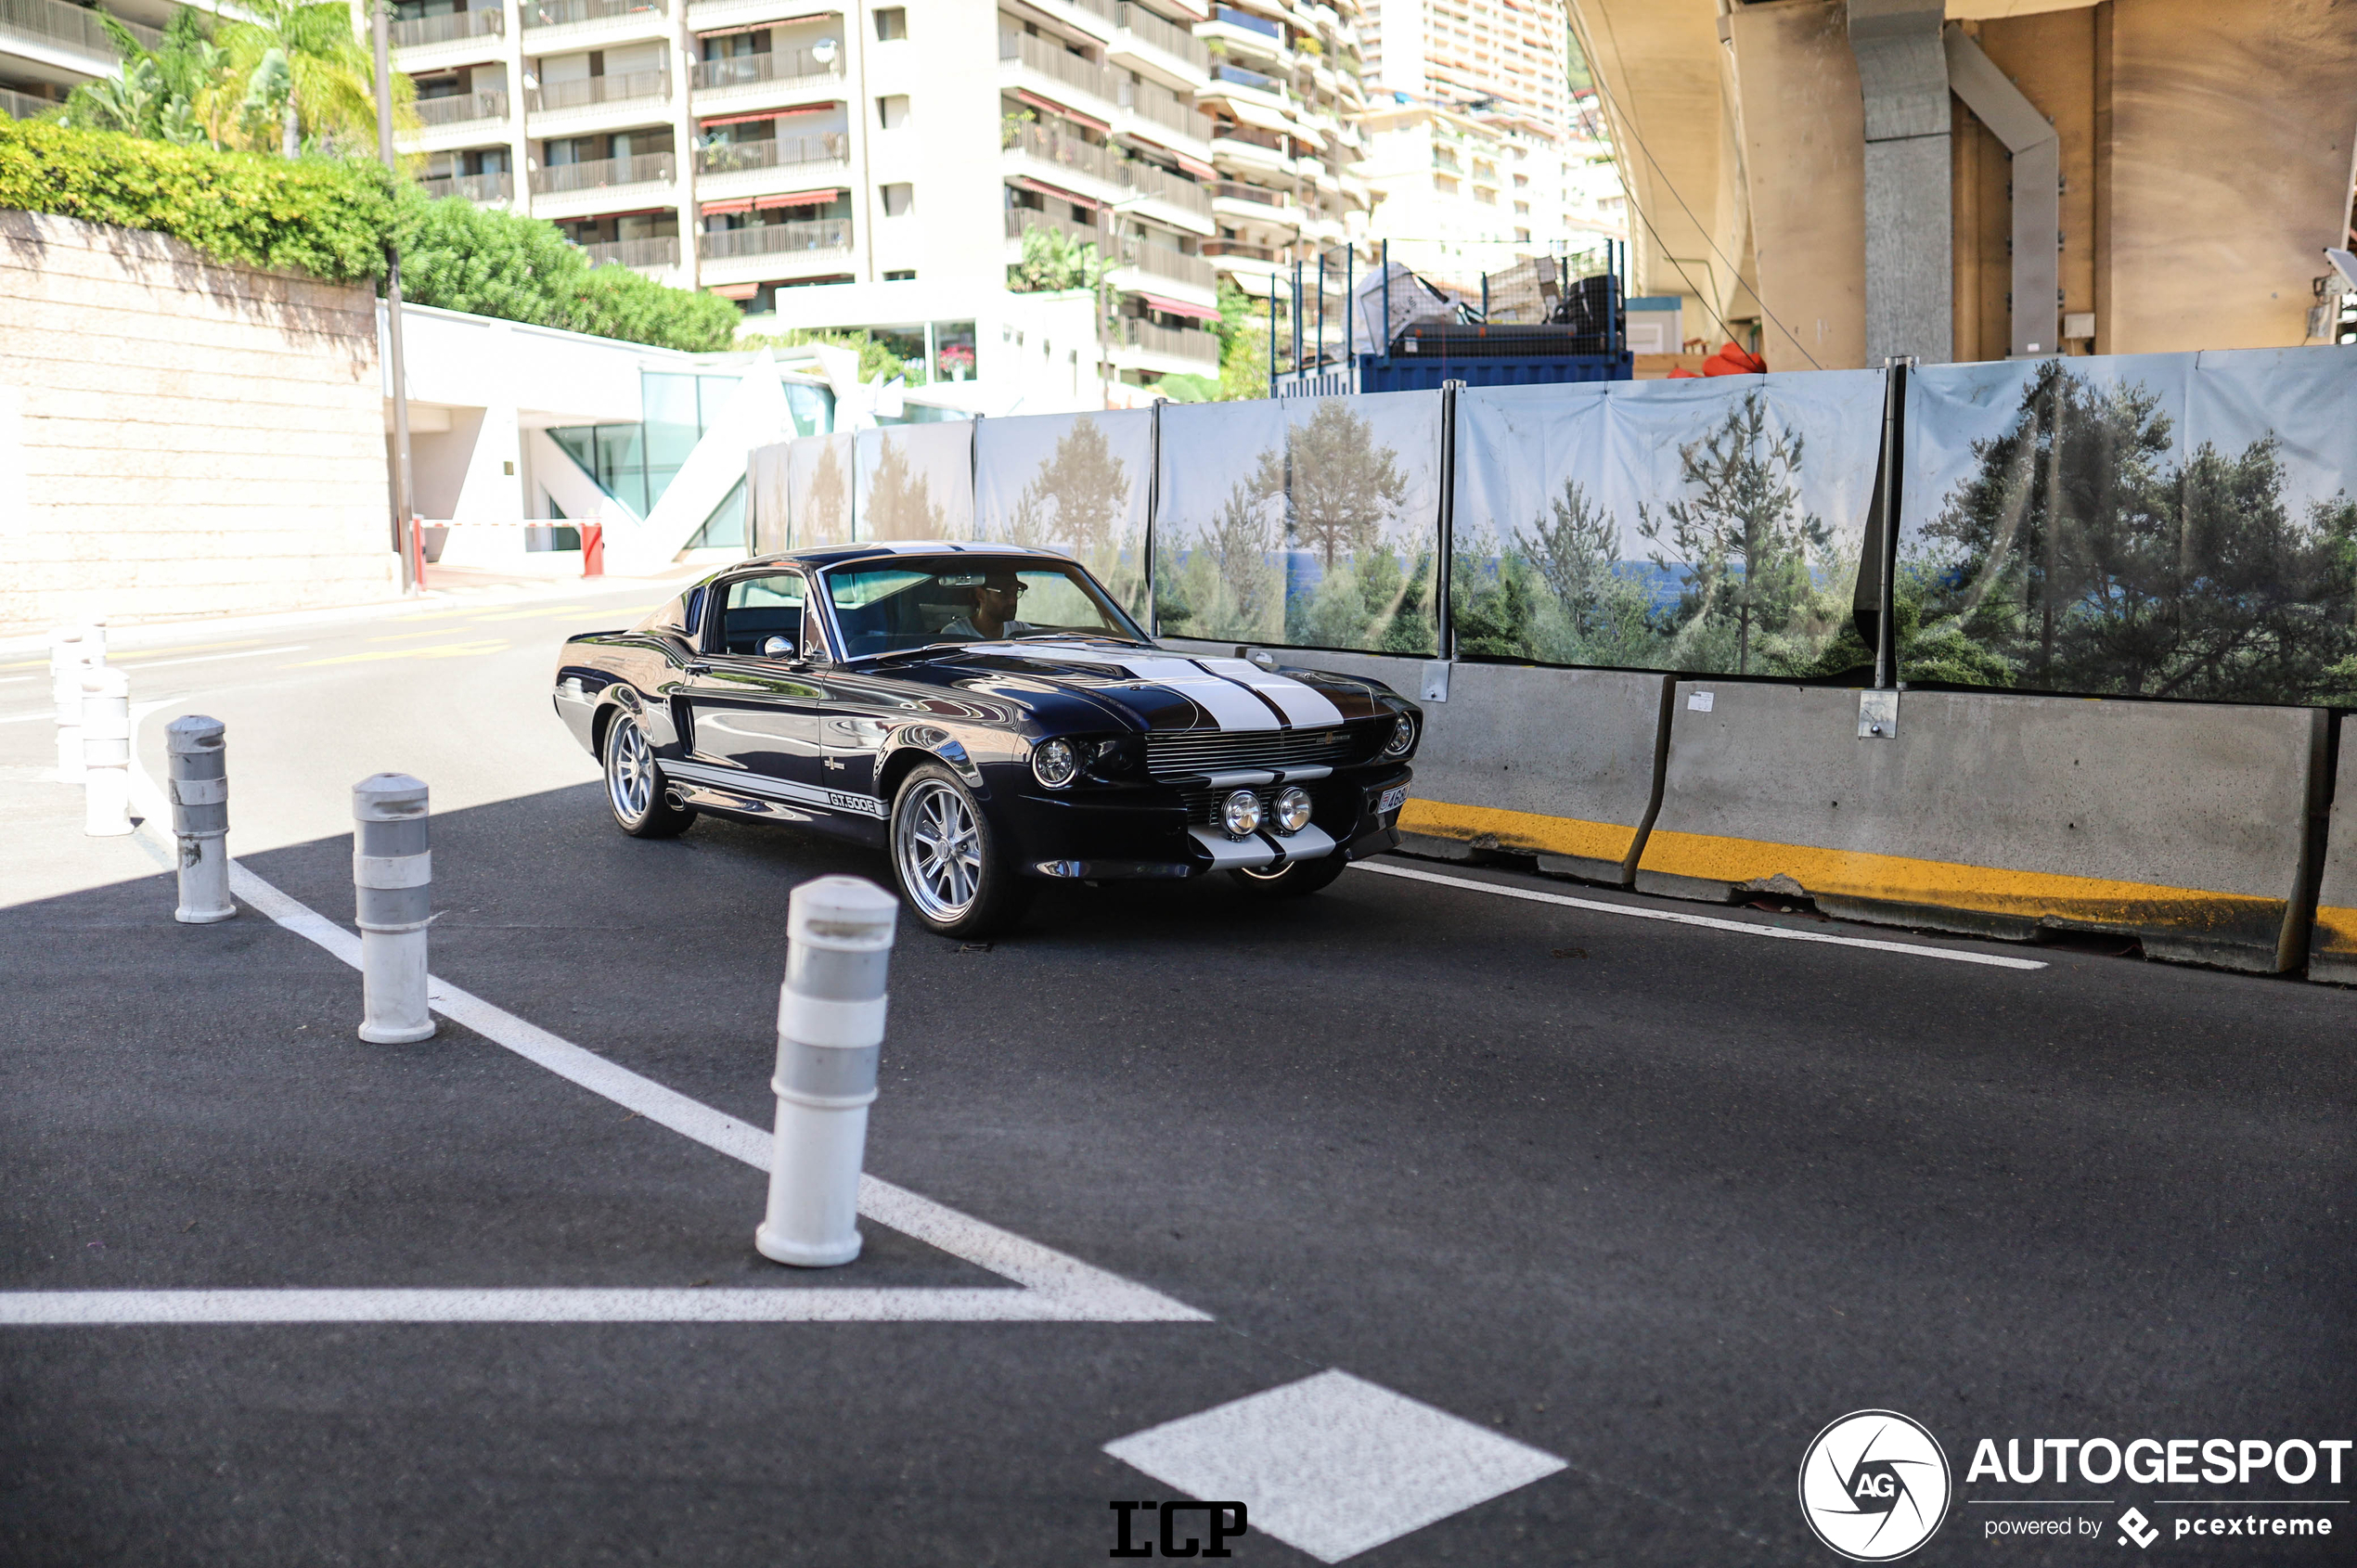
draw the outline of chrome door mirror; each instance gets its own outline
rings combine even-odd
[[[791,658],[793,651],[790,639],[780,636],[771,636],[763,640],[760,650],[763,657],[776,659]]]

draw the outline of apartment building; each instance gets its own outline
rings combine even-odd
[[[56,107],[74,86],[120,74],[120,61],[113,42],[98,23],[95,11],[66,0],[0,0],[0,115],[27,119]],[[161,42],[161,31],[175,6],[171,0],[109,0],[107,10],[149,48]]]
[[[1363,26],[1368,83],[1412,100],[1491,110],[1531,122],[1546,134],[1560,135],[1574,116],[1566,69],[1567,21],[1564,0],[1368,0]]]
[[[1217,368],[1215,271],[1201,248],[1213,234],[1209,126],[1193,101],[1209,79],[1209,51],[1192,33],[1204,12],[1187,0],[400,0],[395,64],[417,81],[427,189],[550,219],[598,260],[737,299],[755,323],[873,331],[911,362],[912,382],[1011,381],[1010,356],[1061,359],[1088,386]],[[1114,319],[1089,341],[1055,332],[1004,281],[1035,226],[1094,242],[1113,263]]]
[[[1502,270],[1523,258],[1597,250],[1605,238],[1622,238],[1617,181],[1607,151],[1576,124],[1566,135],[1521,117],[1450,110],[1424,102],[1373,107],[1359,122],[1368,150],[1362,172],[1378,197],[1369,238],[1388,244],[1390,260],[1452,286],[1475,289],[1481,275]]]

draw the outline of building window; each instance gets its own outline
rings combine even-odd
[[[1454,195],[1459,192],[1459,181],[1454,177],[1445,174],[1435,174],[1434,185],[1436,191],[1442,194]]]
[[[904,6],[877,8],[874,19],[879,41],[885,42],[905,40],[908,36],[907,24],[907,13]]]
[[[910,113],[910,100],[908,95],[891,95],[878,98],[879,116],[881,127],[885,130],[898,129],[908,124]]]
[[[910,183],[886,183],[880,187],[885,215],[895,217],[907,214],[912,209],[913,188]]]
[[[901,269],[899,270],[887,270],[882,274],[883,281],[914,281],[917,276],[915,269]]]

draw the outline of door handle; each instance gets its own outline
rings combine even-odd
[[[684,674],[690,677],[707,675],[711,671],[711,667],[708,663],[692,660],[684,666]]]

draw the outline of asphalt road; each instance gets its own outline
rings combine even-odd
[[[2357,1437],[2351,995],[2052,947],[2027,971],[1929,957],[2020,950],[1744,911],[1738,924],[1898,940],[1924,952],[1784,941],[1616,913],[1706,910],[1491,869],[1398,861],[1473,887],[1355,870],[1318,898],[1270,906],[1218,884],[1050,891],[1021,932],[983,949],[903,926],[868,1169],[889,1181],[1210,1315],[1207,1322],[353,1323],[0,1328],[0,1562],[44,1563],[1079,1563],[1108,1556],[1118,1501],[1178,1495],[1103,1451],[1115,1439],[1335,1369],[1559,1459],[1563,1469],[1374,1547],[1355,1563],[1828,1563],[1794,1496],[1804,1447],[1845,1411],[1903,1410],[1941,1438],[1959,1501],[1914,1562],[2072,1562],[2121,1554],[2114,1539],[1986,1538],[1993,1500],[2067,1497],[2172,1521],[2193,1501],[2357,1498],[2357,1484],[2071,1488],[1964,1478],[1979,1437]],[[0,1291],[1013,1287],[978,1264],[871,1223],[860,1262],[819,1277],[775,1268],[752,1251],[763,1176],[454,1024],[417,1047],[360,1046],[355,973],[256,912],[212,928],[174,925],[169,880],[131,842],[81,839],[72,793],[40,780],[48,727],[0,722],[0,796],[19,854],[0,876]],[[716,1110],[765,1128],[787,891],[813,874],[885,875],[881,858],[786,830],[705,821],[670,843],[624,839],[546,699],[554,643],[651,600],[644,587],[314,629],[208,663],[129,660],[151,770],[166,718],[200,709],[230,724],[232,846],[251,870],[333,919],[351,919],[348,786],[380,767],[415,771],[434,788],[435,973],[505,1009]],[[2151,1549],[2224,1562],[2348,1562],[2357,1506],[2329,1541],[2162,1539]],[[1230,1543],[1239,1562],[1314,1561],[1259,1530]],[[1497,897],[1485,885],[1575,894],[1604,910]],[[0,711],[38,707],[37,688],[0,686]]]

